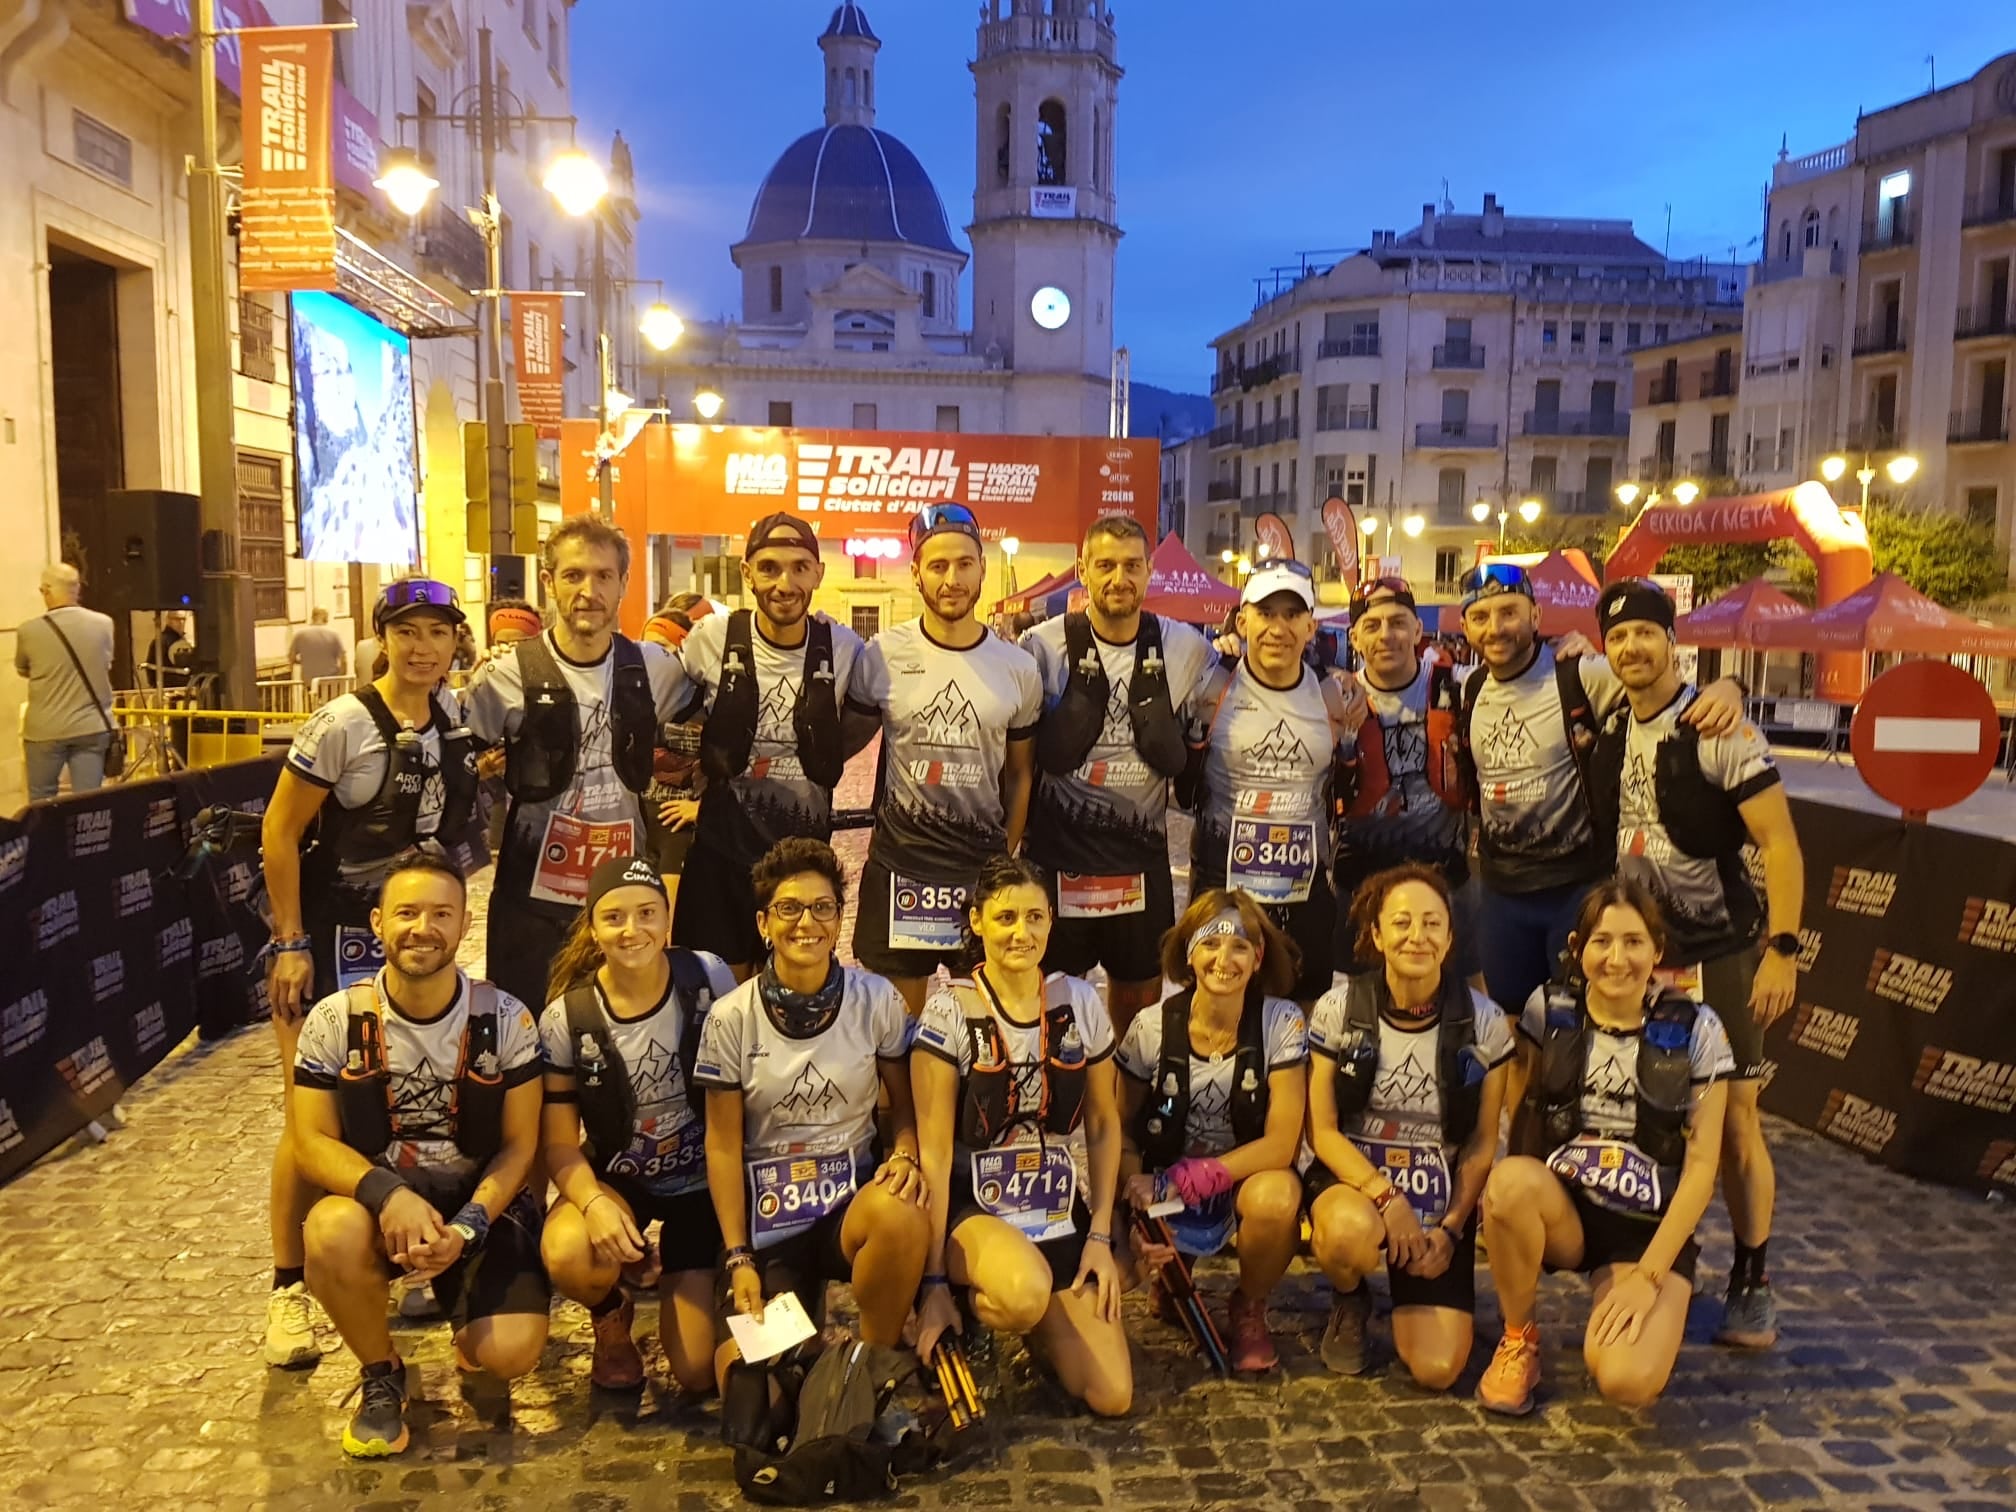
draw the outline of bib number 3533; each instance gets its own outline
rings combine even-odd
[[[975,1151],[972,1157],[971,1175],[976,1201],[985,1212],[1006,1221],[1036,1243],[1071,1233],[1076,1181],[1075,1168],[1067,1150],[1045,1147]]]
[[[1619,1212],[1637,1215],[1656,1215],[1664,1210],[1665,1196],[1659,1170],[1645,1153],[1619,1140],[1581,1136],[1555,1150],[1548,1160],[1549,1168],[1563,1180],[1581,1188],[1598,1205]]]
[[[842,1152],[833,1154],[787,1156],[749,1161],[747,1168],[750,1188],[752,1244],[759,1250],[799,1234],[840,1208],[856,1190],[852,1153]]]

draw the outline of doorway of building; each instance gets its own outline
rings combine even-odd
[[[90,561],[90,543],[106,539],[102,526],[109,492],[125,487],[126,475],[119,350],[118,269],[54,241],[49,246],[50,355],[61,557],[76,563],[86,579],[84,602],[113,615],[117,632],[114,671],[115,686],[133,687],[131,635],[127,617],[91,591],[94,574],[103,583],[105,564]]]

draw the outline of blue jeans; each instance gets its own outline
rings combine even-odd
[[[1516,1022],[1532,992],[1553,977],[1560,955],[1565,949],[1581,902],[1591,884],[1579,882],[1527,893],[1507,894],[1482,884],[1477,915],[1477,954],[1490,997]]]
[[[104,786],[104,768],[110,736],[106,733],[53,741],[23,740],[29,798],[32,803],[57,797],[62,772],[68,765],[73,792],[84,792]]]

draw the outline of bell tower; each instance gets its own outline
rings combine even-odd
[[[1113,13],[1102,0],[983,0],[974,62],[977,157],[972,225],[975,352],[996,353],[1012,372],[1010,429],[1029,434],[1102,434],[1106,431],[1114,328],[1114,267],[1119,237],[1113,176],[1115,117],[1120,78]]]

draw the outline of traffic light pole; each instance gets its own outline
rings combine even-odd
[[[490,28],[479,27],[479,133],[483,183],[486,262],[485,359],[483,405],[487,444],[490,540],[486,543],[469,542],[470,550],[485,550],[493,559],[513,554],[510,430],[503,355],[503,279],[500,211],[496,181],[498,114]]]

